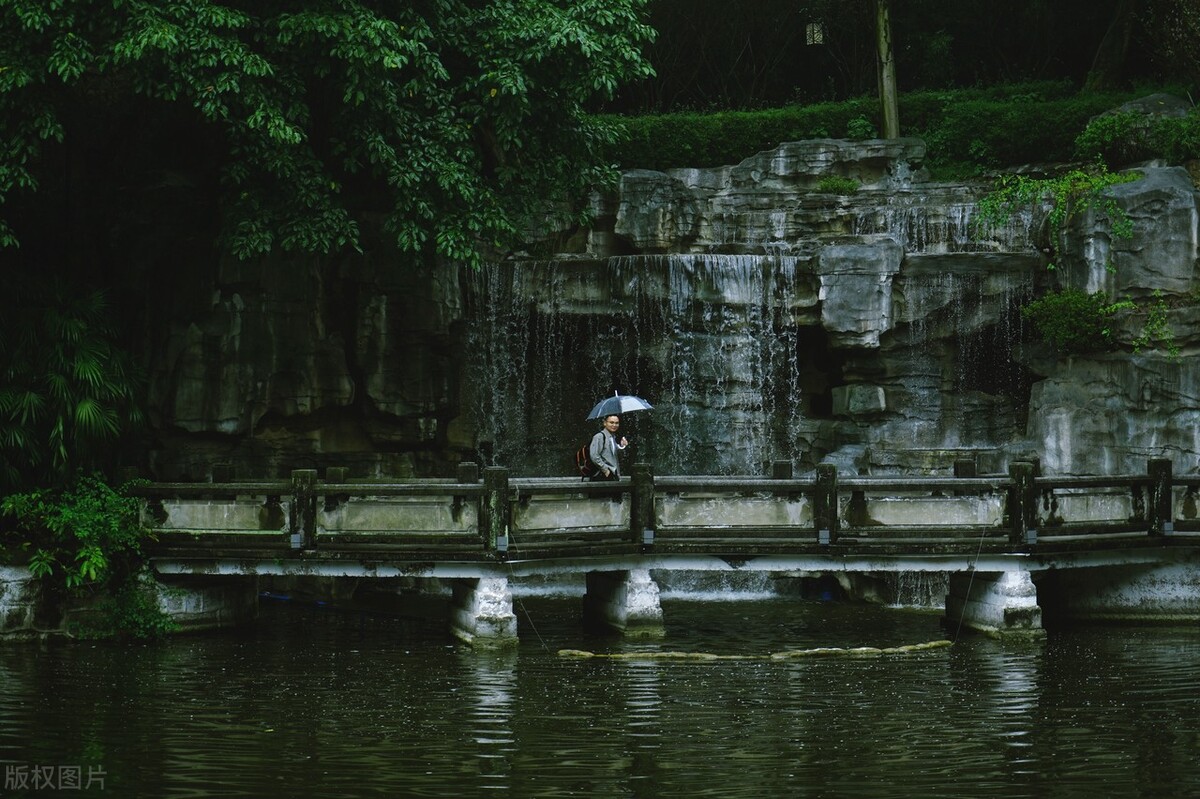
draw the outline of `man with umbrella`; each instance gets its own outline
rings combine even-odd
[[[614,396],[606,398],[597,404],[588,416],[588,420],[603,419],[603,428],[594,435],[588,449],[589,458],[596,467],[592,480],[617,480],[620,476],[619,453],[628,447],[628,441],[625,437],[617,438],[620,422],[620,413],[652,409],[650,403],[641,398],[630,395],[620,395],[614,391]]]
[[[589,456],[596,468],[591,480],[616,480],[620,478],[619,452],[624,450],[628,445],[627,439],[622,436],[618,441],[616,437],[620,424],[620,419],[618,415],[613,414],[604,417],[603,428],[594,435],[589,446]]]

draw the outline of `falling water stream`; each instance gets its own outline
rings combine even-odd
[[[802,421],[796,324],[789,316],[798,277],[796,258],[789,256],[626,256],[601,262],[566,261],[492,265],[480,272],[471,289],[478,302],[468,335],[469,385],[476,387],[475,410],[482,461],[510,465],[519,472],[548,475],[562,472],[567,443],[595,431],[583,418],[596,401],[617,391],[647,397],[655,406],[651,419],[625,419],[626,429],[635,440],[638,458],[649,461],[659,473],[759,473],[774,459],[791,457],[795,427]]]

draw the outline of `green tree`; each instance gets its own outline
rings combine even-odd
[[[71,633],[86,637],[130,636],[140,638],[157,637],[178,627],[160,608],[157,596],[160,590],[145,564],[143,545],[151,536],[141,522],[140,503],[130,492],[130,485],[115,490],[98,477],[77,473],[66,485],[7,495],[0,502],[0,559],[14,559],[27,564],[31,574],[41,579],[49,591],[63,600],[72,597],[89,598],[98,613],[93,621],[72,626]]]
[[[1200,84],[1200,0],[1149,0],[1141,14],[1146,30],[1146,47],[1155,63],[1167,77],[1181,80],[1193,86]]]
[[[610,96],[621,83],[651,74],[641,49],[654,33],[642,20],[644,0],[291,0],[0,0],[0,203],[11,204],[13,192],[36,191],[59,146],[91,135],[91,159],[107,158],[96,120],[135,113],[152,149],[211,152],[220,176],[220,242],[241,258],[274,251],[328,252],[362,245],[362,219],[379,217],[388,236],[404,250],[476,263],[490,247],[503,247],[530,214],[543,213],[609,174],[593,157],[617,133],[612,123],[587,115],[591,102]],[[22,230],[0,204],[0,243],[14,246]],[[54,191],[71,191],[70,175]]]
[[[875,19],[880,102],[884,138],[898,138],[900,134],[895,58],[888,0],[875,0]]]

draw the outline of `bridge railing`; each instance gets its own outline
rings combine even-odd
[[[647,464],[634,464],[630,476],[614,482],[582,482],[578,479],[513,477],[506,468],[462,464],[456,478],[385,481],[347,481],[344,469],[329,468],[321,481],[314,470],[295,470],[288,481],[233,481],[205,483],[158,483],[140,487],[146,523],[159,534],[155,552],[276,557],[336,554],[414,559],[468,560],[618,554],[650,550],[739,556],[831,547],[886,552],[1018,551],[1029,548],[1088,546],[1099,540],[1140,539],[1200,532],[1196,511],[1200,475],[1174,479],[1169,460],[1151,459],[1146,473],[1090,477],[1039,475],[1036,462],[1013,462],[1007,475],[977,475],[971,462],[956,463],[953,476],[839,476],[832,464],[819,464],[814,474],[795,478],[788,463],[774,464],[771,476],[654,476]]]

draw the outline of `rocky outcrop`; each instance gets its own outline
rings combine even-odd
[[[1114,185],[1106,191],[1131,225],[1131,234],[1114,233],[1113,219],[1105,208],[1091,208],[1073,218],[1066,231],[1062,263],[1065,268],[1064,283],[1091,292],[1104,291],[1113,299],[1126,298],[1141,301],[1160,293],[1168,295],[1186,295],[1197,286],[1197,267],[1200,257],[1200,242],[1198,238],[1196,189],[1187,171],[1178,167],[1143,167],[1134,171],[1142,177],[1136,181]]]
[[[219,263],[209,275],[190,276],[204,288],[197,292],[167,291],[156,308],[166,335],[151,353],[151,411],[157,439],[148,464],[152,473],[175,479],[205,479],[216,463],[234,466],[237,474],[259,477],[285,476],[290,469],[345,465],[355,474],[417,474],[448,468],[449,434],[446,423],[460,415],[457,362],[461,351],[454,329],[462,323],[462,298],[454,269],[414,269],[372,260]]]
[[[1047,472],[1140,471],[1149,455],[1173,457],[1177,472],[1194,472],[1200,378],[1194,367],[1198,231],[1197,191],[1183,169],[1144,165],[1142,179],[1109,190],[1134,225],[1132,238],[1114,237],[1110,218],[1098,211],[1073,216],[1062,251],[1045,254],[1044,210],[1018,215],[1002,229],[979,230],[974,213],[987,185],[928,183],[922,141],[790,142],[731,167],[626,173],[614,195],[596,199],[596,223],[587,231],[559,231],[531,251],[568,241],[563,253],[537,260],[515,258],[471,273],[444,266],[402,267],[377,254],[353,259],[215,265],[209,274],[188,275],[193,291],[170,293],[155,310],[167,335],[149,355],[157,446],[149,463],[158,478],[206,477],[215,463],[232,463],[245,475],[273,476],[297,467],[347,466],[353,476],[449,475],[459,459],[506,464],[522,475],[569,474],[571,449],[593,430],[582,418],[598,398],[618,390],[649,397],[655,411],[624,420],[639,457],[661,473],[761,472],[774,460],[790,460],[801,469],[830,460],[847,472],[946,471],[957,457],[976,457],[981,471],[1001,471],[1013,457],[1039,457]],[[1019,309],[1035,295],[1054,286],[1074,286],[1136,301],[1142,310],[1118,321],[1118,350],[1063,358],[1037,344]],[[1162,300],[1177,358],[1162,341],[1138,343],[1149,306]]]

